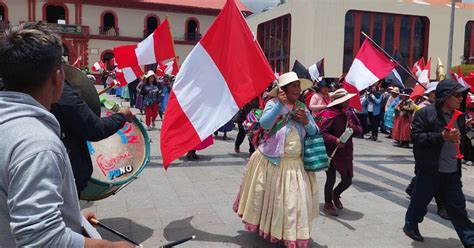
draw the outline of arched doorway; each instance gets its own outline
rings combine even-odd
[[[5,8],[1,3],[0,6],[0,22],[2,21],[6,21],[6,12]]]
[[[159,23],[159,21],[157,17],[153,16],[150,16],[146,18],[146,22],[145,37],[149,36],[150,34],[154,32],[154,30],[158,27]]]
[[[51,23],[66,23],[66,10],[64,6],[58,5],[48,5],[47,4],[45,13],[46,15],[46,22]]]
[[[116,18],[114,14],[110,12],[107,12],[102,15],[102,27],[101,34],[115,35],[117,32],[116,28],[117,24],[116,22]]]
[[[194,19],[190,19],[187,21],[186,28],[187,32],[185,35],[185,39],[189,41],[194,41],[198,40],[199,29],[198,22]]]

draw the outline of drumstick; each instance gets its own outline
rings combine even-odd
[[[134,241],[127,237],[121,233],[111,228],[104,224],[103,224],[96,219],[94,218],[90,218],[89,220],[92,224],[97,225],[105,229],[126,240],[134,244],[134,245],[142,247],[142,245],[137,242]]]
[[[98,95],[100,95],[104,93],[116,85],[112,84],[110,85],[98,92]]]
[[[183,239],[172,242],[163,246],[160,247],[162,248],[169,248],[180,244],[196,238],[197,237],[193,235],[193,236]]]

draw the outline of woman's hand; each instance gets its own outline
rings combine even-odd
[[[297,109],[296,112],[295,116],[296,120],[300,122],[304,125],[305,125],[309,124],[309,120],[305,112],[305,110],[300,108],[301,109]]]
[[[288,105],[288,100],[286,94],[283,90],[279,89],[278,94],[278,98],[281,103],[286,105],[287,103]]]
[[[343,148],[345,144],[343,143],[342,142],[339,138],[336,140],[336,144],[338,148]]]

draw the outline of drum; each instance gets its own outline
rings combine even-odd
[[[93,164],[93,173],[87,187],[81,192],[80,199],[88,201],[94,201],[103,199],[116,193],[138,178],[138,176],[149,162],[150,150],[150,140],[144,127],[135,116],[133,123],[127,123],[116,133],[106,139],[96,142],[88,142],[89,151]],[[108,116],[114,113],[110,111],[102,108],[102,116]]]

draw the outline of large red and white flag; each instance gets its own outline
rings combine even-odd
[[[411,99],[415,99],[419,97],[424,95],[426,85],[430,82],[429,75],[430,77],[431,59],[430,57],[428,61],[425,65],[424,58],[420,58],[413,66],[412,71],[414,73],[418,80],[423,86],[417,83],[415,86],[413,91],[410,96]]]
[[[358,93],[362,90],[367,88],[389,74],[395,67],[396,63],[387,58],[383,53],[376,49],[368,39],[366,39],[360,48],[345,78],[345,82],[343,86],[349,93]],[[350,100],[350,106],[351,106],[359,110],[361,109],[360,97],[355,97]]]
[[[104,70],[106,69],[106,65],[103,62],[99,61],[100,62],[95,62],[91,68],[92,71],[95,72],[101,72],[99,71]]]
[[[140,66],[134,66],[125,68],[116,71],[116,79],[118,82],[118,86],[125,86],[134,81],[142,75],[143,75],[143,71]]]
[[[275,76],[245,21],[234,0],[228,0],[222,10],[204,36],[192,50],[182,65],[174,83],[170,96],[161,132],[161,149],[164,167],[167,168],[171,162],[193,149],[215,131],[229,121],[244,105],[257,96],[274,80]]]
[[[114,47],[114,55],[119,67],[122,68],[130,67],[136,65],[144,65],[155,64],[175,57],[173,41],[168,20],[166,19],[159,27],[143,41],[136,45],[126,45]]]

